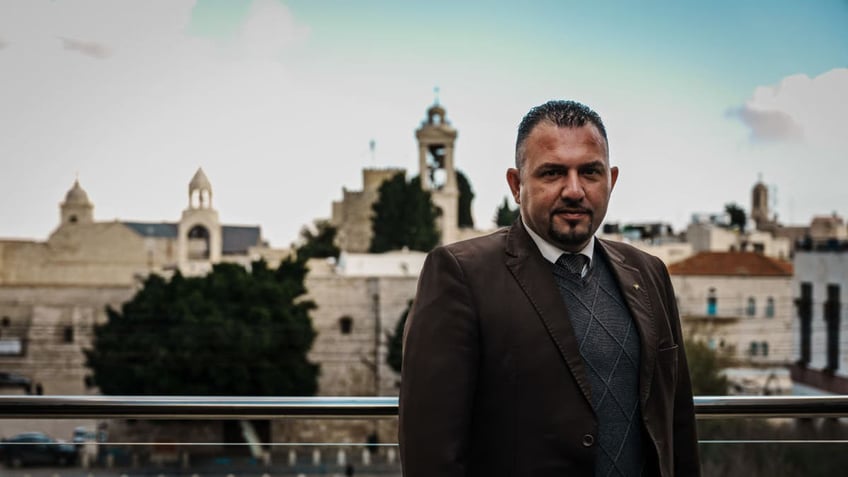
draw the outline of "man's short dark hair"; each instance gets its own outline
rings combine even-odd
[[[524,143],[536,125],[542,122],[549,122],[559,127],[578,128],[582,127],[589,123],[596,127],[604,140],[608,144],[607,134],[601,118],[595,111],[583,104],[575,101],[553,100],[531,109],[523,118],[518,128],[515,152],[515,162],[516,168],[521,169]]]

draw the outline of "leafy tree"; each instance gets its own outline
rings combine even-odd
[[[473,228],[474,226],[474,222],[471,209],[473,199],[475,195],[469,180],[461,171],[457,170],[456,172],[459,195],[458,200],[458,226]]]
[[[305,226],[301,229],[300,234],[303,244],[295,249],[298,259],[303,260],[310,258],[320,258],[331,257],[338,258],[340,251],[339,247],[335,243],[335,239],[338,231],[336,227],[326,220],[316,220],[313,228]]]
[[[177,272],[170,281],[156,275],[149,276],[140,291],[118,311],[107,308],[108,322],[95,327],[93,348],[86,351],[87,365],[93,372],[94,380],[104,394],[151,395],[313,395],[317,389],[318,365],[309,362],[306,356],[316,335],[308,312],[316,307],[313,302],[300,299],[306,292],[303,281],[307,271],[303,260],[286,259],[276,270],[269,269],[264,261],[254,262],[250,270],[235,264],[217,264],[207,276],[187,278]]]
[[[726,394],[728,385],[727,378],[721,372],[724,367],[723,361],[716,351],[708,347],[704,342],[690,340],[686,339],[684,343],[694,395],[722,395]]]
[[[740,206],[735,203],[729,203],[725,205],[725,211],[730,217],[730,223],[731,227],[735,227],[742,233],[744,233],[747,221],[747,216],[744,210]]]
[[[507,197],[504,197],[503,203],[498,208],[496,212],[495,221],[498,227],[508,226],[512,225],[519,215],[519,208],[512,209],[509,204]]]
[[[388,343],[387,364],[394,370],[400,374],[402,367],[402,356],[403,334],[407,318],[412,306],[413,301],[409,300],[406,308],[402,314],[395,328],[394,333],[388,335]]]
[[[439,232],[436,226],[437,210],[431,200],[430,193],[421,189],[420,180],[417,176],[407,182],[402,172],[380,185],[378,200],[372,206],[373,212],[372,227],[373,235],[369,252],[379,253],[406,247],[413,250],[428,251],[437,245],[439,240]]]

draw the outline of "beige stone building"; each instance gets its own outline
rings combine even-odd
[[[792,341],[793,304],[792,283],[793,269],[791,263],[753,252],[702,252],[687,259],[669,266],[685,336],[690,339],[703,342],[729,360],[733,370],[727,374],[735,388],[730,393],[749,394],[778,394],[791,392],[792,386],[786,366],[793,360]]]
[[[237,226],[221,224],[212,203],[212,187],[202,170],[198,170],[189,183],[188,205],[177,222],[96,221],[94,214],[94,204],[76,180],[59,206],[59,224],[46,241],[0,240],[0,371],[29,380],[29,393],[75,395],[97,393],[85,365],[84,350],[91,346],[94,326],[106,320],[106,306],[117,308],[133,296],[144,277],[152,273],[168,275],[179,269],[185,275],[205,274],[215,262],[229,261],[244,264],[264,256],[277,259],[286,252],[271,250],[262,240],[259,226]],[[62,438],[69,438],[70,430],[81,422],[37,421],[39,428]],[[4,420],[2,435],[33,429],[34,423]],[[20,392],[4,386],[0,392]],[[81,425],[92,425],[84,420]]]

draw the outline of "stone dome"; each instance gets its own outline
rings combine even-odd
[[[78,179],[76,179],[71,189],[66,193],[65,200],[65,205],[90,205],[91,203],[87,194],[84,189],[80,185]]]

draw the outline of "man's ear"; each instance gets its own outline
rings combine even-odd
[[[514,168],[509,168],[506,173],[506,177],[507,181],[516,204],[520,204],[520,173],[518,169]]]

